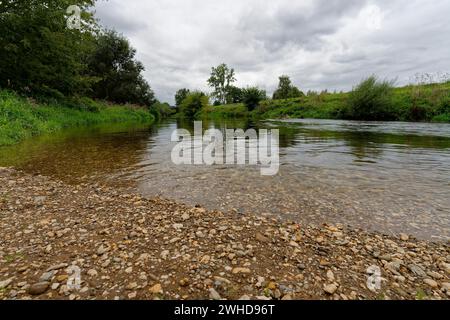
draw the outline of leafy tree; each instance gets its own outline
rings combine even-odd
[[[392,105],[393,91],[393,81],[379,81],[376,76],[371,76],[363,81],[354,88],[349,97],[350,115],[351,118],[357,120],[392,120],[392,115],[390,111]]]
[[[185,99],[190,92],[190,90],[185,88],[181,89],[180,89],[176,92],[175,97],[176,106],[179,107],[184,99]]]
[[[175,110],[168,103],[164,103],[157,101],[149,108],[150,112],[150,113],[154,115],[156,119],[160,119],[165,118],[173,114]]]
[[[210,87],[214,88],[214,93],[213,91],[212,96],[222,104],[228,103],[227,98],[229,98],[229,95],[231,84],[236,82],[234,69],[230,69],[225,63],[220,65],[212,68],[211,75],[209,79],[208,78],[208,83]]]
[[[233,104],[237,103],[241,103],[243,99],[243,89],[240,88],[235,86],[229,86],[227,96],[227,103],[233,103]]]
[[[242,94],[243,98],[243,102],[250,112],[251,111],[253,110],[259,105],[260,101],[267,99],[266,92],[267,91],[261,90],[257,87],[248,87],[250,88],[243,89],[243,93]]]
[[[155,101],[154,94],[149,85],[143,77],[144,65],[140,62],[135,60],[136,50],[130,45],[128,40],[114,31],[107,31],[98,37],[95,51],[90,60],[89,67],[91,71],[91,75],[102,79],[93,86],[94,97],[113,101],[119,103],[130,103],[151,106]]]
[[[181,113],[186,117],[189,118],[194,118],[197,113],[203,108],[208,106],[208,97],[203,93],[199,91],[195,91],[191,93],[187,95],[187,96],[182,102],[179,108]]]
[[[94,6],[96,0],[56,0],[52,1],[24,0],[18,1],[17,0],[0,1],[0,86],[9,88],[21,92],[34,95],[47,95],[54,96],[71,95],[85,92],[96,79],[86,74],[87,66],[87,59],[93,47],[94,40],[93,33],[97,28],[93,15],[89,10]],[[80,30],[74,30],[66,28],[66,9],[71,5],[77,5],[82,9]]]
[[[273,97],[274,100],[279,99],[284,99],[295,98],[299,97],[304,96],[303,92],[300,91],[297,87],[293,86],[291,81],[289,77],[285,75],[283,75],[279,77],[279,84],[277,90],[274,92]]]

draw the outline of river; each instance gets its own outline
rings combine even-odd
[[[261,176],[259,167],[220,165],[208,166],[174,165],[171,160],[171,151],[174,145],[169,139],[176,128],[194,129],[191,121],[167,120],[149,127],[120,125],[72,130],[30,139],[16,146],[0,148],[0,166],[12,166],[30,173],[47,175],[70,183],[97,182],[115,185],[130,184],[146,196],[161,196],[193,205],[199,204],[211,209],[278,216],[294,220],[304,224],[339,223],[359,228],[393,234],[401,232],[411,234],[421,239],[450,240],[450,124],[366,122],[323,120],[284,120],[256,122],[246,119],[221,121],[203,121],[204,128],[276,128],[280,130],[280,170],[276,176]]]

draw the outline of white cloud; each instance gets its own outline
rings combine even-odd
[[[271,92],[277,84],[279,74],[288,74],[303,90],[314,89],[347,90],[362,78],[374,73],[387,78],[398,77],[400,85],[416,72],[450,71],[450,27],[447,16],[450,11],[450,1],[446,0],[361,0],[296,0],[260,1],[256,0],[236,1],[202,0],[126,0],[98,1],[97,14],[103,24],[114,28],[128,37],[138,53],[138,58],[147,68],[145,75],[160,100],[173,102],[173,96],[176,90],[183,87],[207,90],[206,81],[211,67],[224,62],[235,68],[239,86],[259,85]]]

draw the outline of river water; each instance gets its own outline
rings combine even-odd
[[[337,223],[390,234],[404,232],[423,239],[450,240],[450,124],[363,122],[324,120],[292,120],[255,122],[243,120],[203,121],[203,128],[276,128],[280,130],[280,170],[276,176],[261,176],[259,167],[220,165],[206,166],[176,165],[171,162],[171,151],[174,145],[170,140],[172,132],[179,127],[193,131],[193,123],[185,120],[170,120],[147,127],[133,127],[124,125],[72,130],[30,139],[14,147],[0,148],[0,166],[14,166],[27,172],[44,174],[70,183],[97,182],[119,185],[123,183],[131,184],[145,196],[157,195],[193,205],[198,204],[214,209],[285,217],[306,224]]]

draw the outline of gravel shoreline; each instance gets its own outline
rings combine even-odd
[[[420,241],[403,234],[396,237],[362,231],[339,225],[307,226],[256,215],[243,215],[233,212],[226,213],[188,206],[163,199],[145,199],[131,189],[119,189],[98,185],[84,184],[72,186],[41,176],[34,176],[8,168],[0,168],[0,299],[285,299],[450,299],[450,244]],[[367,288],[368,267],[378,267],[381,272],[381,289],[372,291]],[[80,287],[74,288],[71,284],[76,270],[80,271]]]

